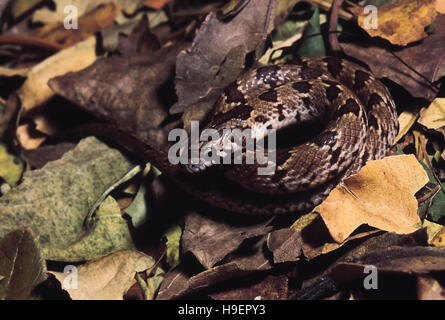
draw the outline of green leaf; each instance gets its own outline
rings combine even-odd
[[[111,147],[95,138],[91,137],[81,141],[76,148],[66,153],[61,159],[50,162],[40,170],[36,170],[25,173],[23,182],[0,198],[0,237],[21,226],[26,226],[32,229],[39,237],[41,248],[46,259],[61,259],[60,252],[69,248],[94,231],[98,220],[92,216],[96,209],[116,186],[132,176],[140,170],[119,151]],[[110,247],[96,249],[96,253],[107,254]],[[69,262],[75,255],[71,257],[65,257]],[[114,237],[112,233],[107,237]]]
[[[35,287],[46,279],[46,265],[39,248],[39,244],[35,239],[33,234],[29,228],[21,228],[8,233],[0,242],[0,300],[8,299],[21,300],[30,298],[31,292]]]
[[[315,7],[314,13],[310,19],[308,24],[303,35],[304,40],[301,45],[297,51],[298,55],[303,57],[314,56],[325,56],[326,52],[324,43],[323,38],[320,33],[321,32],[320,25],[320,16],[318,7]]]
[[[15,186],[20,179],[22,175],[24,168],[23,161],[19,158],[9,153],[5,145],[0,142],[0,177],[4,179],[10,186]]]
[[[122,218],[118,204],[114,198],[109,195],[97,210],[94,216],[94,225],[92,230],[83,238],[66,248],[52,248],[49,253],[53,260],[62,261],[80,261],[85,260],[89,261],[116,251],[124,249],[135,249],[127,222]]]
[[[177,266],[179,264],[180,260],[180,243],[182,232],[182,231],[181,227],[177,225],[173,225],[173,226],[169,228],[165,234],[165,235],[167,239],[167,249],[166,260],[167,262],[172,268]]]
[[[149,206],[147,200],[147,193],[148,189],[145,182],[142,182],[136,195],[129,207],[126,210],[126,214],[130,215],[133,226],[137,228],[145,224],[147,220]]]

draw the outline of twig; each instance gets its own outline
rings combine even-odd
[[[5,35],[0,35],[0,45],[5,44],[22,45],[20,46],[35,47],[49,51],[58,51],[63,49],[64,47],[57,43],[44,39],[33,37],[28,36],[14,35],[9,34]]]
[[[334,52],[338,52],[342,50],[341,49],[338,40],[337,33],[335,32],[337,27],[338,19],[339,12],[344,0],[334,0],[331,9],[329,17],[329,43],[331,47],[331,48]]]
[[[331,3],[324,0],[309,0],[309,2],[314,4],[318,6],[322,9],[326,11],[329,11],[331,8]],[[354,19],[354,16],[350,13],[342,9],[340,9],[338,15],[340,18],[344,20],[349,21]]]

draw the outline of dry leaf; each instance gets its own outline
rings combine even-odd
[[[418,122],[429,129],[435,130],[440,132],[445,138],[445,98],[437,98],[432,102],[430,106],[421,110],[420,115]]]
[[[72,280],[74,275],[73,273],[66,273],[52,272],[61,283],[63,289],[68,292],[73,300],[122,300],[124,295],[132,285],[136,272],[142,272],[152,267],[155,262],[151,257],[140,252],[128,250],[122,250],[96,260],[90,261],[83,265],[77,267],[77,289]]]
[[[182,241],[182,248],[184,252],[192,252],[201,264],[206,268],[210,268],[226,256],[231,252],[237,249],[244,240],[250,238],[266,234],[272,228],[267,226],[271,219],[263,219],[258,222],[245,225],[236,225],[232,218],[230,222],[226,221],[219,221],[190,211],[185,218],[185,226]]]
[[[78,19],[78,30],[67,29],[64,25],[64,23],[57,23],[48,24],[40,28],[35,30],[32,34],[37,37],[61,44],[66,47],[70,46],[89,37],[96,32],[104,28],[113,26],[114,22],[121,10],[121,6],[111,3],[101,6],[86,14]]]
[[[445,289],[441,286],[439,282],[432,277],[423,275],[418,277],[417,282],[417,298],[420,300],[445,300]]]
[[[377,77],[381,78],[385,77],[397,83],[410,93],[413,97],[421,97],[431,101],[437,94],[437,88],[433,88],[430,84],[436,82],[440,78],[445,67],[445,15],[438,15],[434,23],[434,33],[415,45],[409,46],[393,52],[406,63],[404,64],[392,55],[390,51],[370,41],[340,43],[341,48],[346,54],[366,63]],[[411,69],[407,67],[411,65]]]
[[[158,10],[162,9],[165,5],[171,1],[172,0],[145,0],[145,1],[144,5],[153,9]]]
[[[404,234],[413,232],[417,229],[416,225],[420,224],[420,219],[417,213],[417,201],[414,194],[428,182],[428,175],[413,155],[392,156],[381,160],[370,161],[361,169],[359,173],[346,179],[343,184],[336,187],[322,204],[316,208],[321,215],[334,240],[338,242],[344,241],[359,225],[366,224],[387,231]]]
[[[38,148],[46,139],[45,135],[34,136],[34,138],[31,134],[33,131],[30,124],[25,124],[21,125],[17,128],[16,133],[18,139],[22,147],[27,150],[33,150]]]
[[[399,115],[398,119],[399,125],[399,132],[397,136],[395,138],[393,144],[394,145],[405,135],[416,121],[418,117],[418,115],[413,113],[409,111],[404,111]]]
[[[62,51],[52,56],[35,66],[29,71],[28,78],[19,90],[19,96],[22,102],[23,109],[27,111],[45,102],[53,96],[54,92],[47,85],[48,80],[57,76],[63,75],[69,72],[78,71],[85,68],[91,64],[96,60],[96,41],[95,37],[91,37],[86,40]]]
[[[444,14],[445,12],[445,0],[436,0],[435,8],[437,12],[441,13],[439,14]]]
[[[360,15],[358,18],[358,24],[370,35],[374,37],[377,36],[387,39],[394,44],[403,46],[427,37],[427,35],[424,30],[426,26],[430,25],[434,21],[435,15],[435,0],[426,0],[422,1],[414,0],[397,0],[386,5],[378,7],[378,25],[377,29],[366,27],[367,17],[362,8],[358,8],[352,11],[358,12]]]

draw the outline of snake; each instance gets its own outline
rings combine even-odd
[[[186,165],[187,173],[185,189],[207,203],[227,211],[246,214],[279,214],[311,210],[325,200],[331,191],[348,177],[356,173],[369,161],[383,158],[388,154],[398,130],[397,112],[394,101],[385,85],[369,70],[351,61],[335,57],[299,58],[288,63],[262,66],[243,74],[225,88],[208,117],[206,128],[221,133],[226,129],[249,129],[255,141],[267,139],[269,130],[275,130],[277,146],[275,152],[274,173],[265,175],[258,175],[259,163],[223,165],[200,159],[198,163]],[[201,142],[198,149],[214,152],[222,158],[228,154],[222,149],[224,133],[219,139]],[[243,150],[243,159],[247,158],[247,151]]]

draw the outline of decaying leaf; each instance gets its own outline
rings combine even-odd
[[[161,149],[167,143],[166,132],[161,130],[161,125],[168,115],[165,105],[171,98],[171,92],[163,93],[164,86],[172,74],[177,53],[184,47],[183,43],[162,48],[151,56],[139,55],[127,58],[115,57],[98,61],[88,68],[80,72],[68,74],[51,80],[49,84],[55,92],[71,101],[99,118],[104,119],[121,130],[130,134],[147,144],[156,146]]]
[[[78,267],[75,274],[75,283],[73,280],[73,273],[66,273],[52,272],[61,283],[63,289],[68,291],[72,300],[122,300],[124,295],[133,283],[136,272],[142,272],[150,268],[154,265],[154,260],[149,256],[137,251],[126,250],[122,250],[106,256],[97,260],[90,261],[85,264]]]
[[[25,173],[23,182],[0,199],[0,237],[17,228],[23,226],[29,227],[38,235],[45,259],[61,258],[58,252],[54,257],[52,250],[62,250],[68,255],[62,260],[73,261],[67,249],[74,245],[83,237],[94,231],[95,221],[90,219],[89,214],[99,205],[115,183],[124,178],[136,166],[129,161],[117,150],[109,147],[95,138],[88,138],[81,141],[75,149],[66,153],[61,159],[49,163],[41,169]],[[95,249],[96,251],[109,252],[109,245],[104,241],[105,247]],[[116,234],[117,239],[122,239],[120,234]]]
[[[179,113],[192,106],[197,110],[201,111],[202,115],[210,109],[223,89],[238,76],[245,67],[246,55],[253,52],[258,59],[263,54],[264,46],[267,36],[274,28],[273,22],[276,11],[276,2],[268,0],[259,0],[255,1],[249,1],[242,11],[235,16],[229,23],[219,21],[216,14],[210,12],[198,32],[190,48],[178,55],[176,63],[176,92],[179,100],[171,109],[171,113]]]
[[[366,14],[363,8],[357,8],[350,10],[359,14],[358,23],[369,35],[382,37],[397,45],[405,45],[422,39],[427,36],[424,29],[434,21],[435,13],[436,0],[426,0],[420,2],[416,0],[397,0],[388,4],[378,7],[378,25],[376,29],[370,28],[367,24],[367,17],[370,13]]]
[[[208,293],[212,299],[221,300],[286,300],[288,293],[288,277],[285,275],[280,275],[276,276],[272,275],[268,275],[262,280],[252,285],[246,280],[247,284],[239,281],[235,284],[231,284],[236,288],[227,289],[223,286],[220,288],[215,288],[215,292]]]
[[[271,219],[263,219],[256,223],[251,222],[247,225],[232,223],[225,221],[220,221],[199,214],[194,212],[191,212],[186,215],[185,226],[182,241],[182,249],[184,253],[189,251],[193,253],[200,263],[206,268],[210,268],[230,253],[238,248],[242,242],[246,239],[266,234],[271,228],[267,226]]]
[[[267,270],[271,269],[271,264],[264,254],[263,249],[265,242],[265,237],[261,237],[258,241],[255,241],[253,245],[241,256],[239,256],[227,263],[211,268],[191,277],[187,276],[179,267],[173,272],[167,275],[159,290],[157,299],[163,300],[176,299],[186,295],[209,287],[216,284],[219,284],[229,279],[234,279],[245,275]]]
[[[425,38],[421,43],[404,48],[393,52],[405,62],[400,61],[384,48],[373,44],[372,42],[362,41],[359,43],[340,43],[341,48],[348,56],[352,56],[366,63],[377,77],[382,78],[386,77],[397,83],[409,92],[413,97],[421,97],[431,100],[436,96],[438,90],[431,85],[440,78],[445,67],[445,15],[438,15],[435,20],[435,26],[434,33]]]
[[[414,156],[410,155],[388,157],[382,160],[370,161],[361,169],[359,173],[346,179],[343,184],[334,189],[326,200],[316,209],[321,215],[334,240],[341,243],[360,225],[367,224],[376,228],[397,233],[410,233],[416,230],[421,222],[417,212],[417,201],[414,194],[428,182],[428,176]]]
[[[30,298],[31,292],[35,287],[46,279],[46,263],[41,254],[38,242],[35,238],[35,236],[29,228],[19,228],[7,234],[0,242],[0,300],[20,300]]]
[[[27,79],[19,91],[19,96],[22,102],[22,107],[27,111],[43,103],[53,96],[54,92],[48,87],[47,83],[49,79],[74,71],[80,70],[92,64],[96,59],[96,41],[94,36],[84,41],[62,51],[52,56],[35,66],[29,71]]]

